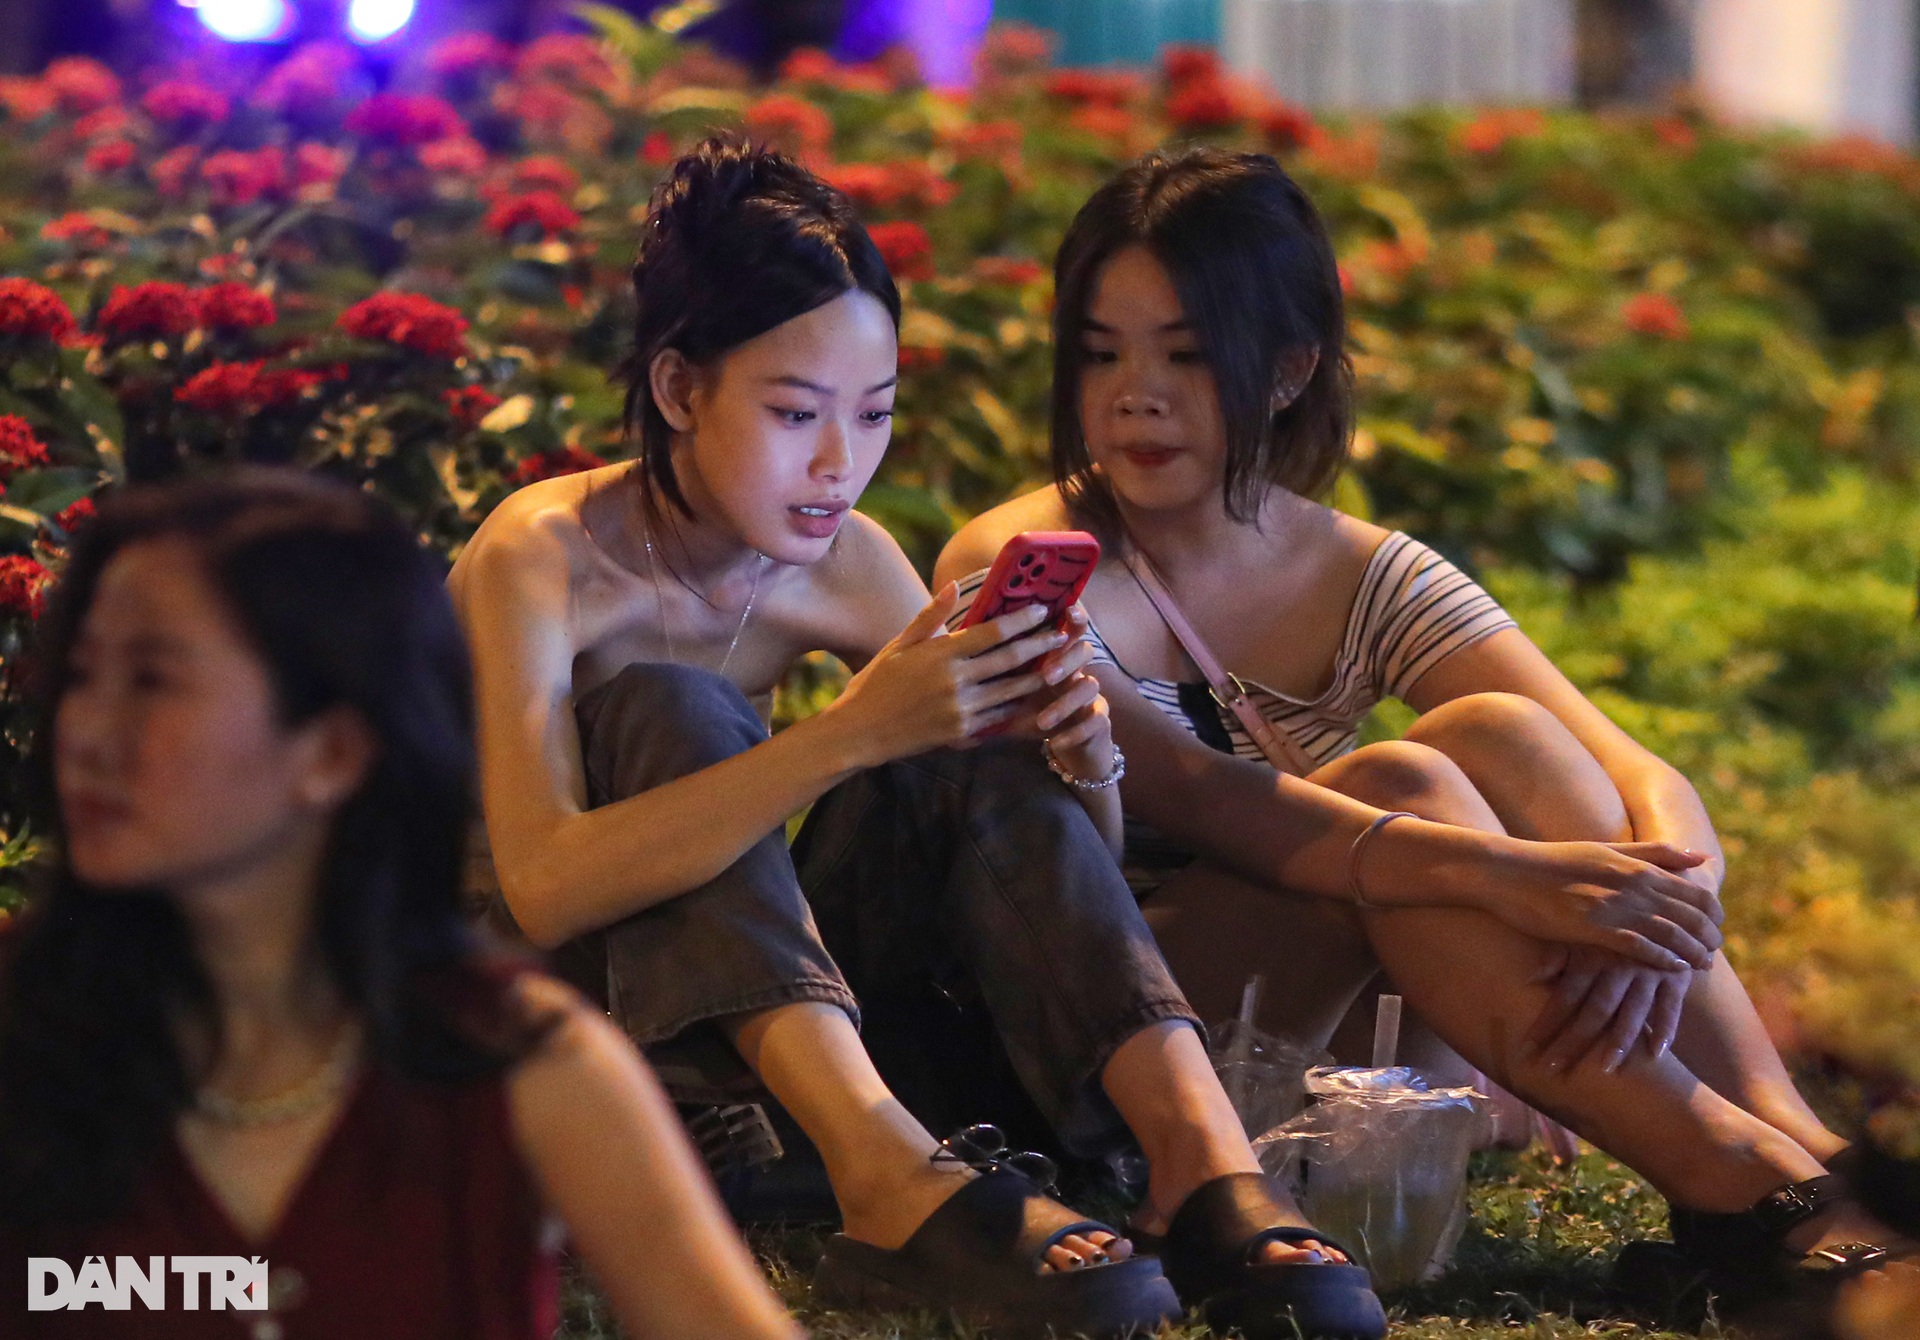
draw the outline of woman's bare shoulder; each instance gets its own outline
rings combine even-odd
[[[965,524],[946,545],[935,567],[935,584],[957,579],[988,565],[1008,539],[1024,531],[1069,529],[1074,524],[1057,486],[1050,484],[996,506]]]
[[[591,542],[582,513],[591,498],[626,466],[617,465],[533,483],[513,492],[495,507],[462,549],[449,576],[449,588],[458,601],[469,586],[488,587],[503,579],[518,583],[537,574],[568,573],[579,567]]]

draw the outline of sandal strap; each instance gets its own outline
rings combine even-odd
[[[1248,1240],[1243,1255],[1247,1264],[1255,1264],[1255,1257],[1269,1242],[1298,1247],[1310,1242],[1317,1243],[1322,1248],[1336,1251],[1351,1260],[1353,1254],[1341,1243],[1330,1235],[1310,1227],[1294,1226],[1276,1226],[1258,1233]]]
[[[1159,1247],[1163,1268],[1184,1298],[1202,1297],[1244,1280],[1246,1271],[1259,1269],[1252,1260],[1262,1245],[1274,1241],[1296,1243],[1309,1238],[1334,1248],[1337,1244],[1313,1228],[1276,1222],[1283,1214],[1270,1179],[1263,1173],[1241,1173],[1214,1178],[1194,1191],[1176,1212]],[[1332,1267],[1330,1261],[1317,1269]]]
[[[1028,1177],[1006,1168],[974,1178],[939,1206],[901,1247],[900,1254],[933,1263],[961,1257],[978,1262],[996,1259],[1021,1262],[1036,1268],[1047,1250],[1072,1233],[1103,1232],[1121,1236],[1112,1227],[1090,1220],[1080,1220],[1060,1228],[1046,1227],[1033,1211],[1048,1200]]]
[[[1847,1195],[1842,1179],[1833,1173],[1781,1187],[1760,1200],[1747,1212],[1762,1231],[1773,1238],[1782,1238],[1789,1232]]]

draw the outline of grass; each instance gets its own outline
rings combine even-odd
[[[1609,1313],[1603,1287],[1609,1261],[1620,1244],[1638,1237],[1664,1237],[1664,1206],[1661,1199],[1615,1162],[1590,1151],[1572,1168],[1556,1168],[1541,1153],[1476,1155],[1470,1189],[1471,1222],[1447,1274],[1436,1282],[1387,1297],[1394,1340],[1542,1340],[1600,1336],[1615,1340],[1654,1340],[1676,1336]],[[823,1238],[818,1230],[756,1231],[752,1242],[775,1287],[814,1336],[824,1340],[967,1340],[971,1333],[947,1320],[926,1316],[870,1316],[828,1311],[813,1305],[808,1280]],[[568,1282],[565,1319],[557,1340],[610,1340],[617,1334],[604,1303],[586,1281],[576,1278]],[[1212,1333],[1196,1322],[1163,1332],[1159,1340],[1206,1340]],[[1710,1324],[1706,1336],[1722,1334]]]

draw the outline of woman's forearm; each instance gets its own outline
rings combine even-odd
[[[871,762],[853,734],[829,711],[798,723],[749,750],[612,804],[542,820],[491,807],[488,820],[503,896],[521,930],[537,945],[551,947],[697,888],[721,874],[755,844],[831,788]],[[502,779],[497,791],[512,794],[514,779]]]

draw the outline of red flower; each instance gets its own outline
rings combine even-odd
[[[607,463],[594,453],[576,447],[564,447],[539,453],[521,462],[508,476],[507,483],[516,488],[543,480],[599,468]]]
[[[97,506],[91,498],[81,498],[58,513],[53,519],[56,526],[66,534],[71,535],[92,520],[97,514]]]
[[[534,155],[521,160],[512,166],[512,183],[515,189],[523,191],[546,189],[562,195],[569,195],[577,189],[580,180],[577,172],[562,160],[550,155]]]
[[[1101,138],[1125,141],[1132,137],[1139,124],[1135,115],[1124,107],[1102,103],[1088,103],[1075,109],[1069,121],[1076,128]]]
[[[1622,306],[1621,313],[1624,324],[1637,334],[1659,339],[1680,340],[1688,336],[1689,328],[1685,313],[1671,296],[1656,292],[1643,292],[1630,297]]]
[[[1510,141],[1534,138],[1546,133],[1547,122],[1543,112],[1532,108],[1509,108],[1486,111],[1457,131],[1457,143],[1464,151],[1485,156],[1497,152]]]
[[[99,175],[103,175],[123,170],[134,162],[136,155],[135,146],[124,138],[102,141],[88,149],[84,159],[84,166],[87,171]]]
[[[523,135],[532,141],[544,144],[562,144],[577,153],[598,153],[613,129],[612,121],[604,109],[583,97],[556,84],[536,81],[522,84],[504,84],[495,89],[492,101],[498,109],[521,122]]]
[[[529,80],[548,79],[605,92],[619,81],[616,68],[598,41],[580,34],[553,33],[537,38],[522,49],[516,62],[515,71],[518,77]]]
[[[266,197],[283,195],[289,186],[285,152],[277,147],[270,147],[251,152],[227,150],[210,155],[200,166],[200,177],[208,184],[214,204],[224,206],[249,204]]]
[[[898,353],[898,367],[901,372],[906,373],[933,369],[944,365],[946,358],[946,349],[938,346],[924,346],[906,345],[900,347]]]
[[[189,79],[164,80],[154,86],[142,97],[141,106],[155,121],[171,126],[213,123],[226,120],[230,107],[228,98],[220,92]]]
[[[744,122],[751,135],[787,152],[798,155],[822,155],[833,137],[833,124],[827,112],[812,102],[791,95],[777,94],[763,99],[749,106],[744,113]]]
[[[1675,114],[1656,117],[1652,124],[1652,129],[1657,141],[1664,146],[1682,152],[1689,152],[1696,146],[1698,137],[1694,127],[1685,119]]]
[[[193,145],[187,144],[170,151],[154,161],[148,168],[148,174],[158,194],[164,198],[176,198],[185,193],[187,181],[198,158],[198,149]]]
[[[671,138],[664,131],[654,130],[648,134],[643,142],[639,155],[642,162],[651,167],[661,167],[674,160],[675,152]]]
[[[0,556],[0,613],[37,619],[44,611],[47,590],[53,580],[53,574],[43,565],[34,559],[23,555]]]
[[[443,391],[441,398],[456,424],[463,429],[472,430],[502,401],[499,397],[478,386],[467,386]]]
[[[545,238],[571,231],[580,224],[580,215],[554,191],[539,190],[501,198],[487,213],[482,226],[499,236],[506,237],[524,228],[530,231],[537,229],[540,237]]]
[[[271,326],[279,317],[272,298],[242,283],[229,281],[216,284],[201,290],[199,297],[202,324],[214,330],[238,330]]]
[[[351,161],[351,151],[316,142],[303,142],[295,148],[292,158],[292,178],[296,189],[314,188],[324,194],[332,189],[344,175]]]
[[[465,135],[420,146],[415,154],[422,166],[434,173],[452,177],[469,178],[477,175],[486,168],[488,158],[486,149],[477,141]]]
[[[437,96],[379,93],[368,98],[349,113],[344,123],[346,131],[372,141],[396,147],[413,147],[469,134],[466,123],[452,105]]]
[[[943,138],[961,158],[984,158],[1004,160],[1018,155],[1024,143],[1024,128],[1020,122],[1012,120],[998,120],[965,124]]]
[[[344,83],[357,67],[360,57],[342,43],[316,42],[301,47],[266,76],[251,98],[255,104],[272,111],[302,113],[318,110],[342,96]]]
[[[44,467],[51,463],[47,448],[36,436],[27,420],[17,414],[0,415],[0,483],[4,483],[20,470]]]
[[[803,48],[792,53],[781,66],[779,74],[781,81],[799,83],[829,83],[839,68],[839,64],[832,55],[817,48]]]
[[[867,230],[895,278],[904,281],[926,280],[934,277],[931,241],[925,229],[916,222],[902,221],[874,224]]]
[[[1048,30],[1024,24],[1000,24],[990,30],[981,48],[981,59],[992,68],[1009,73],[1042,66],[1051,58],[1055,36]]]
[[[504,69],[512,60],[512,49],[489,33],[465,32],[445,38],[432,48],[426,58],[429,71],[442,77],[461,76],[488,69]]]
[[[133,123],[133,118],[124,106],[114,104],[87,114],[76,121],[73,128],[74,135],[82,141],[91,141],[114,137],[123,138]]]
[[[1144,89],[1144,81],[1138,74],[1128,71],[1096,69],[1062,69],[1049,76],[1043,88],[1050,96],[1076,102],[1092,102],[1116,105],[1133,100]]]
[[[69,342],[78,331],[75,319],[64,301],[51,289],[25,278],[0,278],[0,336],[40,339],[61,343]]]
[[[185,334],[199,324],[198,294],[183,285],[159,281],[150,281],[131,287],[117,286],[96,319],[96,326],[102,334],[116,338],[168,338]]]
[[[453,360],[466,356],[465,334],[469,323],[459,311],[414,293],[380,292],[353,305],[340,315],[335,326],[350,337],[385,342],[432,357]]]
[[[0,76],[0,105],[13,120],[29,123],[48,115],[54,109],[55,101],[53,93],[42,80],[16,76]]]
[[[1184,44],[1169,44],[1162,51],[1162,67],[1168,83],[1175,86],[1198,80],[1216,80],[1221,77],[1221,66],[1216,52],[1209,47]]]
[[[1236,90],[1222,78],[1212,77],[1192,80],[1177,87],[1165,102],[1167,115],[1180,129],[1189,131],[1226,128],[1240,124],[1245,119],[1246,109]]]
[[[85,212],[72,212],[46,223],[39,232],[43,240],[71,243],[76,250],[84,252],[100,251],[110,246],[113,240],[113,233],[96,221],[92,214]]]
[[[312,370],[266,368],[264,361],[237,363],[215,363],[195,375],[175,391],[175,400],[187,407],[212,414],[234,417],[257,414],[269,409],[283,408],[297,402],[308,390],[329,380],[328,373]]]
[[[1269,101],[1255,115],[1262,134],[1277,149],[1292,149],[1304,146],[1312,134],[1314,123],[1311,115],[1306,109],[1276,98]]]
[[[1047,270],[1032,259],[986,256],[978,259],[973,263],[972,272],[981,282],[1012,287],[1021,287],[1044,278]]]
[[[121,95],[121,82],[104,64],[86,57],[66,57],[51,62],[42,76],[42,81],[61,109],[71,114],[82,115],[117,102]]]

